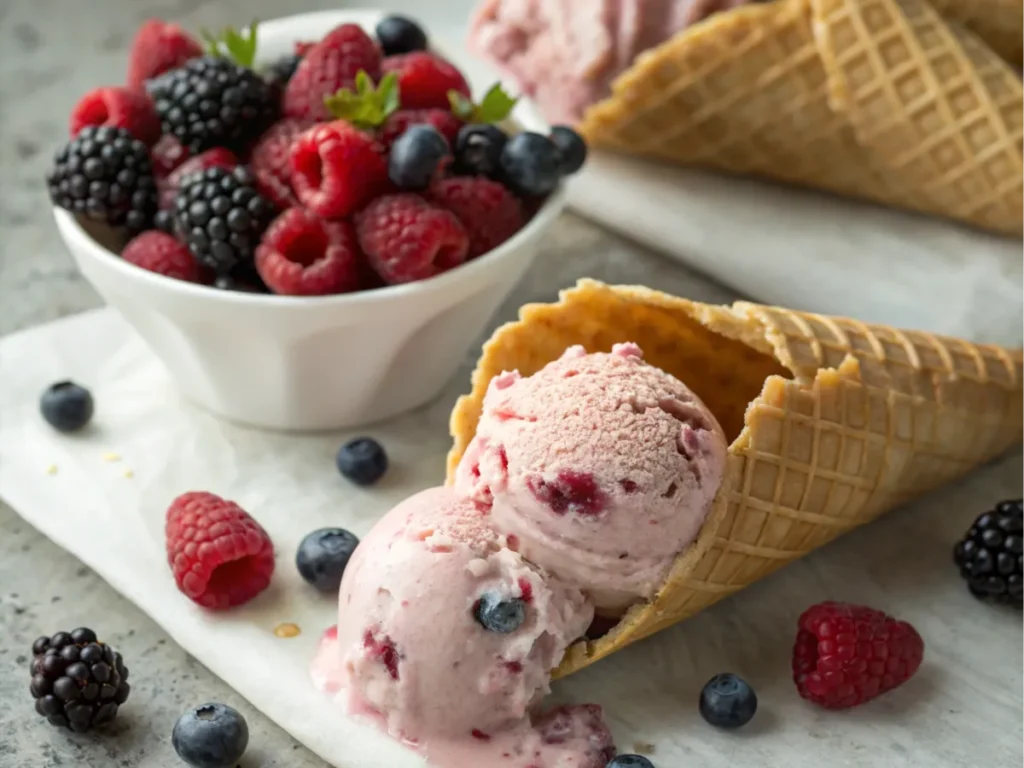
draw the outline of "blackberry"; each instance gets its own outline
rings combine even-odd
[[[155,229],[162,231],[169,235],[176,236],[173,210],[159,210],[154,216],[153,221],[153,225]]]
[[[205,56],[187,62],[181,67],[158,77],[149,84],[149,91],[161,120],[164,133],[173,135],[194,154],[219,146],[240,151],[276,119],[278,108],[275,90],[255,72],[228,59],[216,56]]]
[[[1024,515],[1022,511],[1022,499],[1001,501],[995,508],[980,515],[954,549],[954,560],[973,595],[979,598],[1021,607],[1024,596],[1024,577],[1021,572],[1024,561]]]
[[[243,263],[251,261],[264,231],[273,219],[275,212],[273,205],[256,191],[253,177],[246,168],[241,166],[233,169],[209,168],[185,177],[182,181],[175,203],[176,231],[198,262],[220,275],[229,273]]]
[[[84,732],[112,721],[129,696],[128,671],[120,654],[108,645],[98,641],[95,633],[86,627],[69,632],[59,632],[50,637],[40,637],[33,643],[32,652],[30,692],[35,700],[36,711],[55,726],[68,728],[77,732]]]
[[[54,163],[47,176],[50,198],[54,204],[73,213],[117,227],[123,226],[135,234],[147,229],[157,208],[157,189],[152,165],[147,147],[124,129],[107,126],[88,126],[55,154]]]

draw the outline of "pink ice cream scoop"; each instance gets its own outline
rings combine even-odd
[[[351,712],[372,716],[394,737],[416,747],[437,765],[454,768],[483,765],[544,768],[602,768],[611,753],[611,737],[593,708],[575,708],[542,716],[536,714],[536,706],[549,689],[550,671],[558,664],[567,646],[586,631],[594,611],[579,590],[560,584],[506,546],[505,537],[490,528],[486,510],[467,500],[460,500],[450,488],[435,488],[413,495],[381,519],[358,547],[348,565],[340,589],[338,630],[325,636],[312,670],[319,687],[339,695]]]
[[[490,510],[490,522],[522,556],[584,592],[604,615],[617,615],[636,600],[650,598],[664,581],[674,558],[696,538],[722,479],[727,445],[722,429],[705,405],[679,380],[646,362],[636,344],[619,344],[609,353],[588,354],[576,346],[529,378],[506,372],[490,382],[476,434],[456,471],[455,489]]]
[[[613,80],[630,66],[640,53],[663,42],[679,31],[719,11],[742,5],[751,0],[484,0],[471,22],[470,47],[496,65],[538,104],[546,118],[553,123],[578,121],[587,107],[608,95]]]

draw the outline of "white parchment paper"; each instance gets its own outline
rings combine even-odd
[[[156,620],[177,642],[293,735],[337,768],[412,768],[422,760],[365,725],[350,722],[320,696],[308,682],[307,667],[320,632],[334,621],[334,600],[317,595],[297,577],[291,558],[304,533],[324,525],[342,525],[361,535],[396,500],[442,480],[448,409],[468,381],[468,362],[440,401],[417,413],[364,430],[385,443],[394,467],[376,489],[356,489],[338,476],[333,467],[334,450],[347,435],[300,436],[259,432],[226,424],[180,401],[159,364],[114,311],[103,309],[0,340],[0,495],[32,524],[94,569]],[[1022,762],[1021,626],[1019,613],[980,606],[968,596],[950,561],[951,546],[977,512],[1001,498],[1021,493],[1021,456],[1018,452],[804,559],[722,603],[555,686],[556,698],[603,703],[621,749],[647,751],[660,768],[759,766],[944,766],[1013,765]],[[840,714],[818,710],[799,700],[788,675],[795,620],[804,606],[829,597],[874,605],[915,623],[927,643],[926,663],[914,681],[866,707]],[[268,528],[279,553],[274,586],[251,604],[227,614],[208,615],[177,592],[164,558],[163,513],[174,495],[203,488],[237,500]],[[737,735],[714,731],[700,720],[696,706],[698,691],[711,675],[728,669],[746,676],[758,691],[761,709],[752,725]],[[69,376],[91,387],[98,405],[93,426],[79,436],[61,436],[48,428],[37,414],[37,396],[48,383]],[[614,259],[587,270],[601,279],[631,281],[645,275],[649,283],[707,300],[725,299],[719,289],[694,281],[664,262],[619,250]],[[551,297],[552,273],[576,270],[550,262],[536,270],[500,314],[506,320],[523,301]],[[281,622],[295,622],[303,631],[296,639],[278,639],[272,631]],[[579,227],[576,249],[598,246]]]

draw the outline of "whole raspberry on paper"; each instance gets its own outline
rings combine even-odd
[[[206,492],[188,492],[176,498],[167,510],[165,531],[168,561],[180,591],[199,605],[214,610],[222,610],[241,605],[254,598],[269,586],[274,569],[274,551],[269,535],[251,516],[235,503]]]
[[[330,32],[318,43],[306,52],[286,87],[282,102],[282,109],[285,116],[314,121],[332,120],[332,114],[324,102],[325,98],[333,95],[342,88],[354,86],[357,74],[362,70],[374,81],[379,80],[381,55],[376,43],[357,24],[343,24]]]
[[[129,88],[137,90],[144,90],[146,81],[180,66],[186,62],[203,54],[203,48],[177,24],[170,24],[158,19],[150,19],[142,24],[137,33],[130,51],[126,83]]]
[[[924,648],[923,639],[909,623],[895,619],[878,610],[836,602],[825,602],[808,608],[798,620],[798,631],[793,653],[792,666],[795,684],[802,697],[825,708],[840,709],[857,706],[899,686],[915,674],[922,663]]]
[[[525,219],[520,201],[503,185],[483,177],[467,177],[444,178],[431,185],[426,196],[432,203],[453,213],[463,225],[469,237],[468,259],[472,259],[493,249],[507,240],[523,227]]]
[[[451,212],[431,205],[415,193],[380,196],[355,216],[356,229],[360,245],[374,271],[388,284],[405,283],[429,278],[460,265],[465,261],[469,246],[469,239],[463,226]]]

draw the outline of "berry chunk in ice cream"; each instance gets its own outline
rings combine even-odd
[[[675,556],[696,538],[721,481],[727,444],[722,429],[706,406],[679,380],[644,361],[641,349],[633,344],[619,344],[609,353],[590,354],[575,346],[531,377],[507,372],[491,380],[477,431],[457,471],[455,489],[490,510],[491,522],[525,558],[586,593],[601,613],[617,614],[637,600],[651,597],[662,584]]]
[[[505,538],[490,527],[486,508],[457,497],[451,488],[433,488],[408,498],[380,520],[357,548],[344,573],[340,591],[338,630],[325,636],[312,670],[317,686],[340,696],[350,712],[372,716],[393,736],[420,749],[439,765],[470,765],[493,752],[601,752],[611,745],[607,730],[585,727],[594,717],[572,708],[563,718],[567,742],[550,742],[551,717],[530,721],[536,706],[549,689],[550,671],[557,666],[567,646],[585,632],[594,611],[579,590],[563,585],[507,547]],[[535,765],[560,765],[553,758]]]

